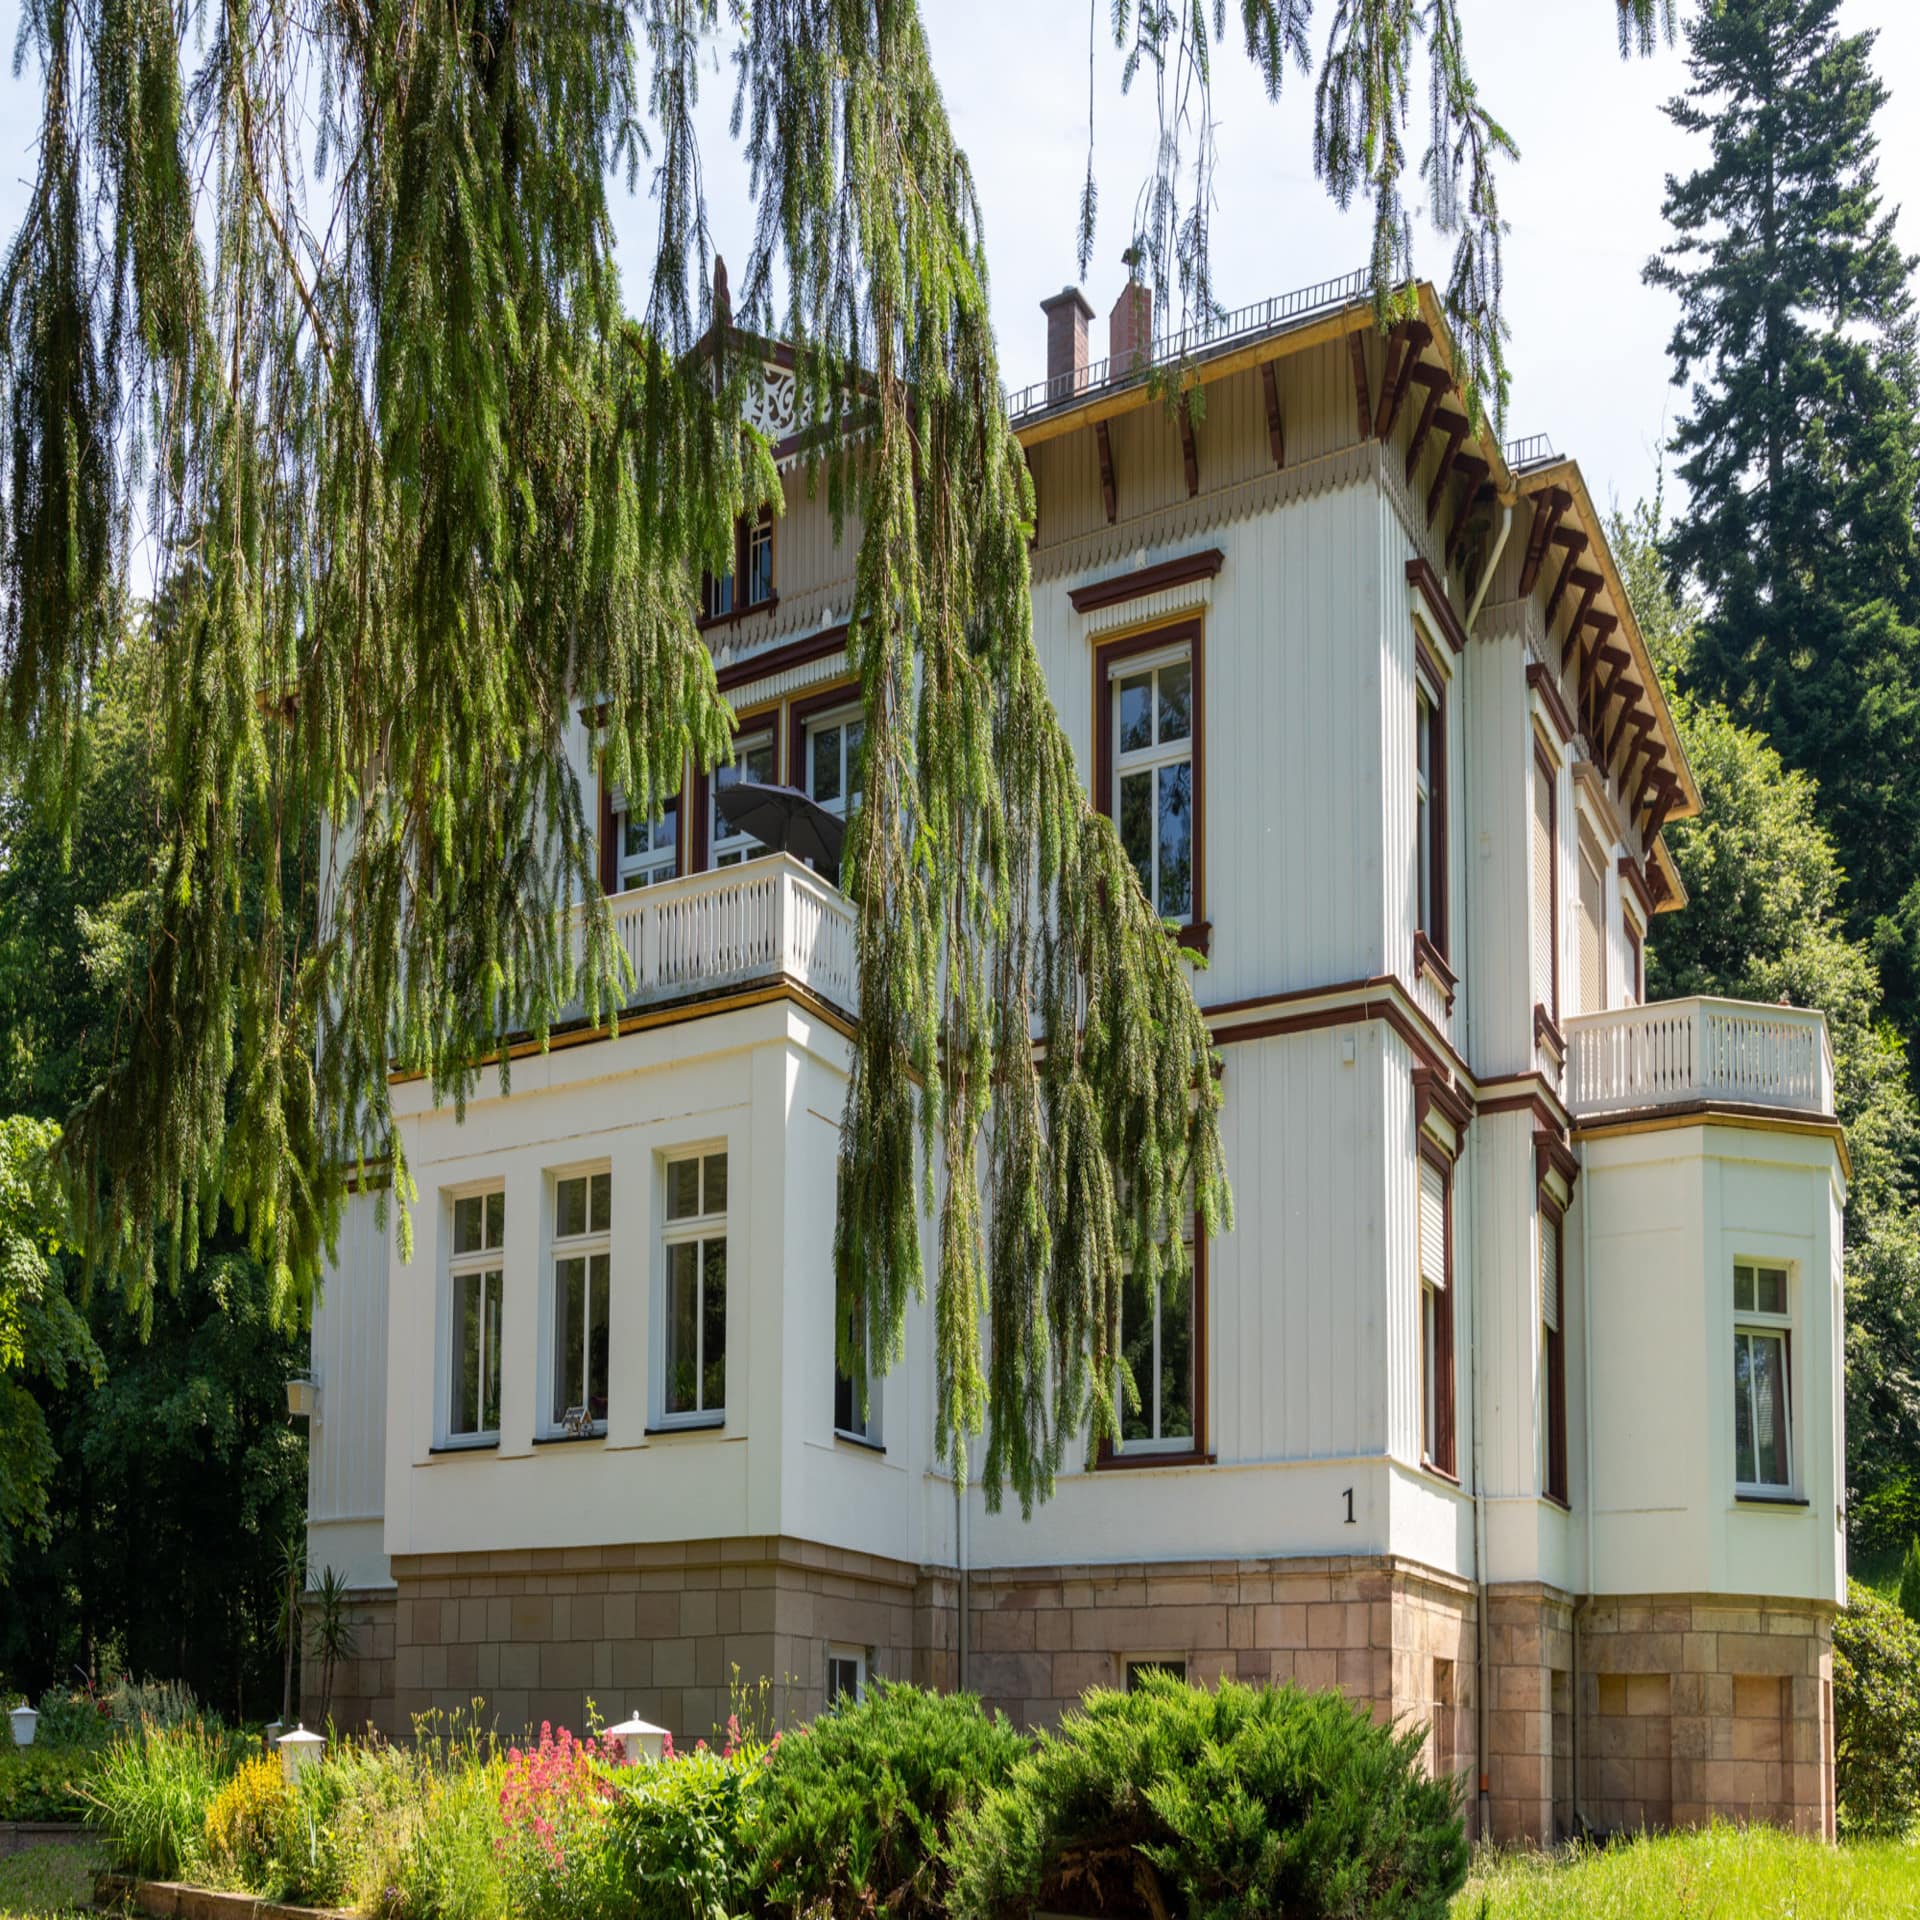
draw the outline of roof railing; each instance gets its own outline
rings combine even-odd
[[[1175,365],[1204,353],[1217,352],[1240,341],[1279,331],[1366,297],[1372,284],[1369,269],[1363,268],[1246,306],[1209,316],[1153,340],[1146,352],[1105,359],[1034,383],[1006,396],[1008,416],[1015,422],[1103,392],[1146,380],[1155,366]]]
[[[1503,450],[1507,466],[1511,471],[1518,472],[1527,468],[1556,461],[1558,457],[1549,435],[1539,434],[1517,439],[1507,443]]]

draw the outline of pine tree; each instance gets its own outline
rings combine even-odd
[[[1920,377],[1910,285],[1914,261],[1900,252],[1878,184],[1874,119],[1889,95],[1872,68],[1873,34],[1840,35],[1837,0],[1713,0],[1689,27],[1689,89],[1667,109],[1677,126],[1707,140],[1708,162],[1685,180],[1669,178],[1664,210],[1675,235],[1645,275],[1680,298],[1672,346],[1676,384],[1690,383],[1688,408],[1671,442],[1691,499],[1667,536],[1668,563],[1704,595],[1705,613],[1688,684],[1765,731],[1787,762],[1813,775],[1852,882],[1855,932],[1897,911],[1920,866],[1920,636]],[[1898,1010],[1910,1032],[1916,1009]]]

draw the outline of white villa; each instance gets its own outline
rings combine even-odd
[[[929,1315],[862,1421],[834,1367],[831,1205],[856,993],[851,908],[828,880],[731,832],[697,773],[657,828],[601,792],[603,878],[640,984],[617,1040],[582,1024],[514,1060],[510,1098],[489,1077],[460,1123],[417,1082],[394,1088],[418,1198],[411,1260],[359,1194],[314,1323],[309,1557],[354,1585],[360,1654],[335,1681],[336,1717],[403,1730],[417,1711],[485,1704],[506,1726],[638,1713],[691,1737],[725,1719],[730,1675],[767,1676],[796,1720],[875,1674],[966,1688],[1033,1725],[1142,1664],[1327,1687],[1422,1725],[1480,1827],[1506,1837],[1747,1817],[1833,1833],[1831,1617],[1844,1596],[1841,1254],[1847,1163],[1820,1014],[1706,999],[1644,1005],[1642,954],[1653,916],[1685,905],[1660,832],[1698,804],[1677,736],[1581,470],[1537,440],[1502,449],[1469,429],[1436,299],[1383,338],[1359,274],[1248,308],[1199,339],[1150,342],[1145,290],[1122,290],[1104,362],[1089,362],[1090,305],[1072,288],[1047,302],[1048,380],[1010,402],[1038,490],[1035,634],[1091,792],[1113,811],[1158,905],[1210,963],[1194,980],[1220,1053],[1235,1231],[1193,1249],[1194,1284],[1178,1304],[1132,1299],[1123,1333],[1148,1391],[1117,1449],[1069,1474],[1029,1522],[956,1490],[933,1460]],[[741,528],[734,574],[709,585],[702,623],[739,723],[736,767],[842,807],[858,778],[859,709],[842,647],[854,549],[801,482],[790,436],[785,516]],[[1172,356],[1191,360],[1205,409],[1178,408],[1142,377]],[[769,410],[792,412],[792,375],[772,366]],[[583,782],[598,779],[586,722],[573,744]]]

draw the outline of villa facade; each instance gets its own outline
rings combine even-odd
[[[335,1716],[389,1727],[482,1698],[504,1724],[637,1713],[693,1736],[724,1720],[730,1676],[767,1676],[795,1720],[876,1674],[967,1688],[1032,1725],[1143,1664],[1328,1687],[1423,1726],[1476,1822],[1502,1837],[1746,1817],[1833,1832],[1831,1617],[1844,1595],[1841,1230],[1847,1167],[1820,1015],[1704,999],[1646,1005],[1643,956],[1654,915],[1685,906],[1661,828],[1698,807],[1682,749],[1581,471],[1537,442],[1505,449],[1472,432],[1434,296],[1384,336],[1357,275],[1244,311],[1194,341],[1150,341],[1144,291],[1123,289],[1094,363],[1091,307],[1072,289],[1046,303],[1049,379],[1010,402],[1040,502],[1032,562],[1036,641],[1091,792],[1114,816],[1157,906],[1208,963],[1193,978],[1219,1050],[1235,1230],[1196,1247],[1185,1294],[1129,1297],[1122,1331],[1143,1395],[1119,1445],[1071,1470],[1029,1521],[956,1490],[932,1456],[932,1327],[923,1308],[864,1417],[835,1373],[831,1252],[836,1143],[857,1008],[852,909],[831,881],[730,831],[703,776],[653,825],[601,791],[602,877],[639,983],[617,1038],[577,1025],[481,1086],[460,1122],[417,1081],[393,1090],[418,1195],[409,1261],[376,1194],[358,1194],[314,1323],[309,1559],[354,1583],[360,1653],[335,1680]],[[734,573],[708,585],[703,625],[739,725],[735,766],[843,809],[858,787],[860,710],[843,648],[855,540],[805,488],[787,438],[785,513],[741,529]],[[772,366],[766,410],[778,440],[792,380]],[[1188,367],[1190,401],[1145,377],[1173,360]],[[572,747],[591,791],[596,749],[583,716]]]

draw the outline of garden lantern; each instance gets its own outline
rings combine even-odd
[[[637,1764],[643,1759],[651,1763],[662,1760],[667,1730],[640,1719],[636,1716],[608,1729],[608,1734],[622,1741],[627,1764]]]
[[[27,1747],[33,1744],[39,1714],[24,1699],[10,1714],[13,1741],[16,1746]]]
[[[326,1744],[324,1737],[306,1730],[300,1722],[293,1731],[280,1737],[276,1744],[279,1751],[283,1776],[288,1782],[294,1781],[302,1770],[317,1757]]]

